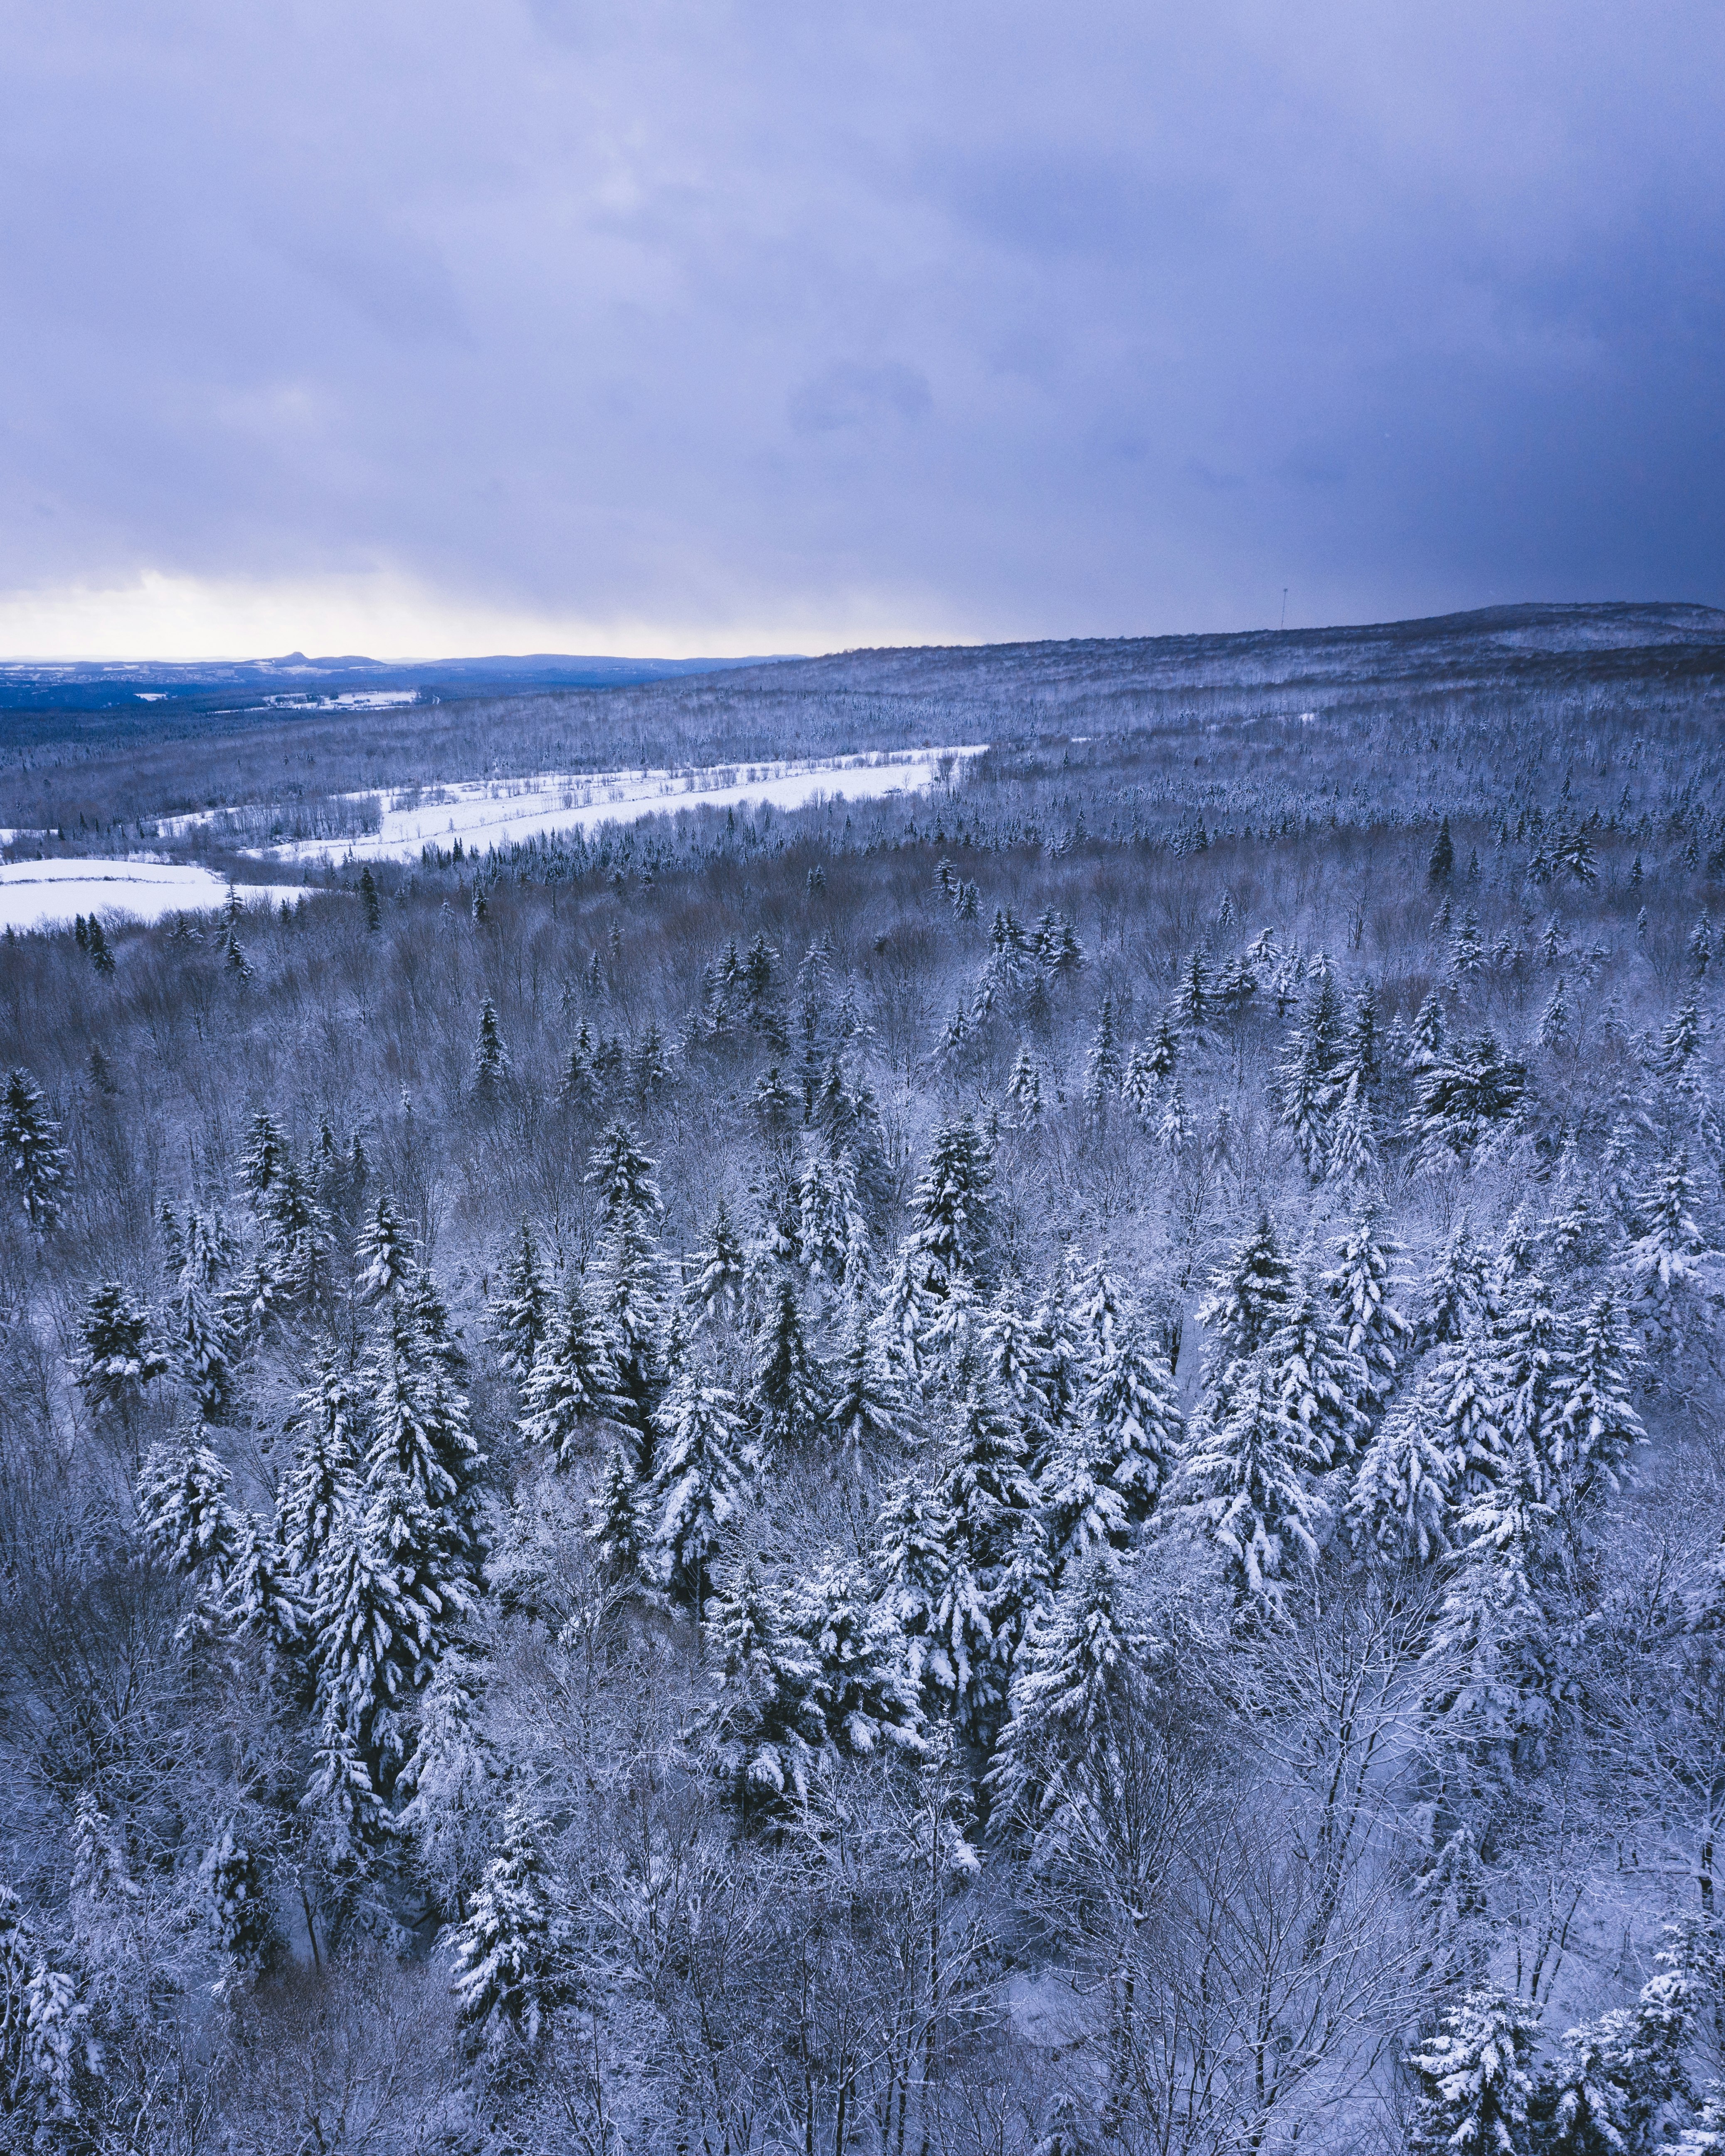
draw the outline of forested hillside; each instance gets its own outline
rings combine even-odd
[[[921,740],[997,743],[923,796],[775,813],[704,810],[472,856],[349,870],[280,911],[26,936],[0,943],[0,2118],[12,2145],[76,2151],[805,2152],[834,2156],[1245,2156],[1245,2151],[1609,2152],[1725,2148],[1725,1968],[1713,1839],[1725,1788],[1725,1423],[1719,1410],[1725,1193],[1717,1018],[1725,894],[1717,617],[1692,609],[1592,610],[1265,654],[1260,681],[1133,646],[880,655],[511,709],[512,754],[809,753]],[[12,770],[9,815],[78,786],[90,837],[207,798],[169,776],[187,744]],[[391,716],[339,755],[427,780],[465,776],[439,711]],[[273,799],[263,753],[213,798]]]

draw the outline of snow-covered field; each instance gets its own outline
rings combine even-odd
[[[375,796],[382,802],[382,825],[377,832],[341,840],[304,839],[251,850],[259,858],[284,861],[416,860],[428,843],[448,849],[457,838],[469,851],[516,843],[539,834],[583,829],[693,806],[722,807],[764,803],[790,809],[828,795],[857,799],[923,789],[934,781],[942,760],[977,756],[983,744],[851,757],[681,769],[649,769],[471,782]],[[182,836],[193,828],[213,824],[225,812],[215,810],[162,820],[157,828],[162,838]]]
[[[0,929],[28,930],[64,925],[83,913],[153,921],[172,912],[215,910],[225,904],[229,886],[224,879],[196,865],[115,860],[63,859],[0,866]],[[302,886],[235,886],[242,905],[274,904],[303,895]]]

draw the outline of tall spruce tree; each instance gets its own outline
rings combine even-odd
[[[1347,1506],[1348,1524],[1356,1546],[1391,1568],[1423,1567],[1438,1562],[1450,1548],[1454,1457],[1437,1435],[1436,1403],[1418,1390],[1389,1410],[1366,1448]]]
[[[599,1432],[609,1424],[617,1404],[617,1378],[607,1343],[588,1306],[579,1275],[571,1267],[560,1305],[550,1314],[547,1331],[539,1346],[525,1389],[520,1428],[526,1440],[548,1454],[558,1468],[566,1470],[592,1445]]]
[[[1368,1419],[1376,1417],[1394,1389],[1413,1330],[1393,1298],[1393,1267],[1399,1251],[1382,1234],[1380,1209],[1369,1199],[1357,1209],[1345,1231],[1334,1265],[1322,1275],[1322,1284],[1343,1328],[1344,1344],[1358,1372],[1353,1406]]]
[[[898,1450],[906,1442],[911,1430],[904,1394],[891,1362],[881,1349],[866,1305],[860,1301],[850,1305],[839,1353],[832,1371],[832,1392],[826,1412],[828,1423],[845,1464],[856,1474],[880,1454]]]
[[[28,1222],[40,1233],[53,1228],[59,1220],[69,1166],[59,1125],[49,1111],[44,1095],[26,1070],[16,1067],[8,1073],[0,1098],[0,1155]]]
[[[92,1293],[80,1327],[81,1350],[74,1373],[80,1389],[94,1412],[127,1418],[139,1404],[147,1387],[170,1370],[171,1360],[158,1334],[153,1312],[118,1281],[105,1281]]]
[[[552,1299],[528,1221],[523,1217],[488,1311],[492,1337],[501,1364],[517,1384],[526,1385],[548,1328]]]
[[[374,1302],[392,1298],[403,1289],[414,1270],[414,1243],[388,1194],[380,1192],[372,1214],[357,1239],[356,1253],[362,1269],[359,1288],[364,1301]]]
[[[1496,1774],[1543,1760],[1563,1687],[1561,1648],[1551,1617],[1552,1599],[1562,1584],[1564,1555],[1555,1513],[1544,1501],[1545,1474],[1525,1440],[1517,1447],[1502,1478],[1485,1491],[1455,1523],[1460,1549],[1426,1655],[1434,1724],[1440,1738],[1455,1755]]]
[[[1418,2156],[1525,2156],[1529,2100],[1533,2088],[1529,2066],[1541,2015],[1539,2008],[1509,1993],[1476,1990],[1445,2015],[1441,2031],[1409,2055],[1408,2063],[1420,2080],[1421,2094],[1409,2147]]]
[[[1101,1114],[1121,1091],[1124,1072],[1117,1018],[1111,993],[1103,995],[1098,1024],[1086,1055],[1083,1093],[1086,1103],[1095,1114]]]
[[[501,1841],[464,1920],[453,1932],[458,2022],[470,2046],[497,2066],[530,2061],[547,2032],[548,2016],[573,1994],[573,1974],[563,1901],[543,1845],[543,1830],[536,1817],[517,1799],[506,1810]]]
[[[293,1461],[282,1488],[280,1507],[288,1559],[296,1577],[309,1594],[343,1514],[358,1507],[365,1453],[368,1447],[365,1391],[332,1352],[326,1352],[315,1367],[311,1382],[298,1397],[289,1429],[294,1442]]]
[[[712,1558],[741,1505],[745,1480],[742,1454],[743,1429],[732,1395],[691,1353],[680,1356],[660,1412],[661,1431],[657,1449],[658,1466],[649,1499],[652,1523],[650,1550],[659,1578],[676,1599],[701,1616],[711,1589]]]
[[[912,1225],[901,1246],[885,1303],[895,1350],[915,1369],[930,1336],[954,1296],[973,1296],[987,1255],[990,1226],[987,1196],[991,1173],[987,1145],[973,1122],[968,1116],[944,1126],[937,1133],[912,1201]]]
[[[1558,1372],[1559,1417],[1553,1435],[1553,1455],[1565,1510],[1585,1508],[1622,1487],[1631,1455],[1646,1435],[1630,1392],[1642,1358],[1616,1294],[1609,1286],[1594,1296],[1576,1328]]]
[[[991,1741],[1004,1706],[1013,1653],[1042,1586],[1034,1572],[1041,1536],[1034,1486],[1027,1474],[1022,1438],[986,1386],[975,1383],[960,1404],[937,1467],[932,1496],[952,1527],[952,1567],[936,1625],[949,1654],[953,1688],[951,1705],[961,1732],[985,1746]]]
[[[1212,1421],[1224,1410],[1233,1370],[1256,1353],[1281,1326],[1292,1306],[1296,1287],[1296,1269],[1285,1255],[1274,1223],[1266,1210],[1233,1245],[1222,1265],[1210,1276],[1210,1294],[1199,1304],[1196,1315],[1205,1332],[1205,1390]]]
[[[786,1271],[776,1281],[756,1344],[754,1364],[746,1406],[755,1445],[762,1460],[780,1450],[796,1451],[813,1443],[824,1430],[827,1398],[823,1373],[809,1348],[793,1281]]]
[[[147,1544],[174,1570],[223,1579],[239,1546],[240,1523],[227,1497],[231,1479],[228,1468],[204,1442],[199,1425],[187,1422],[172,1437],[153,1447],[145,1459],[137,1487],[140,1521]]]
[[[1284,1410],[1291,1426],[1301,1434],[1306,1464],[1322,1472],[1352,1455],[1367,1425],[1358,1403],[1366,1387],[1363,1367],[1348,1348],[1332,1303],[1303,1266],[1296,1275],[1291,1298],[1265,1351],[1276,1372]]]
[[[988,1777],[997,1831],[1009,1840],[1022,1836],[1030,1843],[1033,1858],[1046,1861],[1116,1768],[1113,1724],[1141,1696],[1149,1642],[1124,1613],[1126,1573],[1117,1558],[1096,1551],[1074,1568],[1063,1588],[1034,1618],[1012,1672],[1009,1712]]]
[[[1220,1421],[1204,1420],[1194,1428],[1182,1471],[1183,1500],[1203,1532],[1222,1552],[1225,1577],[1238,1607],[1282,1615],[1290,1583],[1317,1559],[1323,1512],[1307,1481],[1308,1440],[1286,1411],[1272,1353],[1262,1349],[1235,1366],[1225,1414]]]
[[[1124,1548],[1135,1529],[1147,1519],[1183,1450],[1183,1429],[1172,1373],[1137,1320],[1127,1320],[1113,1331],[1101,1354],[1076,1419],[1056,1445],[1040,1476],[1039,1491],[1047,1524],[1055,1578],[1059,1581],[1074,1565],[1082,1565],[1099,1548]]]
[[[234,1402],[233,1342],[223,1296],[223,1284],[228,1258],[227,1242],[218,1221],[194,1208],[187,1216],[181,1238],[182,1259],[171,1306],[175,1344],[185,1384],[204,1421],[219,1424],[228,1419]]]

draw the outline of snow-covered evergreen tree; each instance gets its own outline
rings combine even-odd
[[[954,1295],[973,1294],[988,1247],[989,1221],[987,1197],[991,1173],[987,1147],[973,1121],[965,1116],[940,1129],[912,1199],[912,1224],[901,1245],[885,1302],[893,1350],[914,1370],[928,1340]]]
[[[362,1269],[359,1289],[364,1300],[374,1302],[395,1296],[407,1282],[414,1267],[414,1244],[387,1194],[380,1193],[372,1211],[357,1239],[356,1253]]]
[[[1559,973],[1543,1008],[1536,1029],[1538,1044],[1549,1053],[1561,1055],[1571,1045],[1575,1035],[1574,1015],[1565,977]]]
[[[54,1968],[12,1887],[0,1885],[0,2129],[18,2149],[76,2146],[80,2138],[72,2130],[79,2082],[100,2069],[100,2055],[90,2025],[89,2008],[70,1970]]]
[[[649,1553],[659,1578],[677,1599],[701,1616],[710,1589],[711,1561],[727,1526],[737,1516],[743,1491],[742,1426],[732,1395],[691,1353],[682,1357],[660,1409],[661,1432],[657,1449],[658,1467],[649,1500],[652,1528]]]
[[[903,1392],[889,1358],[881,1349],[865,1303],[859,1301],[850,1305],[839,1354],[830,1372],[831,1390],[825,1417],[845,1462],[855,1473],[879,1452],[897,1449],[906,1441],[911,1427]]]
[[[705,1721],[722,1776],[747,1818],[804,1804],[828,1748],[829,1732],[818,1697],[820,1665],[811,1646],[786,1620],[783,1595],[769,1591],[753,1561],[745,1561],[712,1601],[713,1638],[718,1657],[715,1697]]]
[[[1181,1496],[1202,1532],[1223,1552],[1225,1577],[1239,1606],[1283,1614],[1289,1583],[1317,1558],[1323,1507],[1308,1486],[1307,1434],[1288,1414],[1272,1353],[1262,1349],[1235,1364],[1225,1414],[1219,1423],[1206,1419],[1194,1425],[1181,1476]]]
[[[1335,1262],[1322,1276],[1322,1286],[1331,1300],[1343,1330],[1343,1344],[1359,1374],[1353,1405],[1368,1419],[1375,1418],[1394,1388],[1413,1329],[1393,1298],[1393,1272],[1399,1249],[1383,1235],[1381,1208],[1368,1198],[1355,1212],[1345,1230]]]
[[[0,1098],[0,1156],[26,1218],[33,1229],[44,1232],[55,1225],[60,1217],[69,1165],[59,1123],[50,1113],[44,1094],[26,1070],[16,1067],[8,1074]]]
[[[1177,1158],[1183,1151],[1191,1136],[1191,1127],[1183,1088],[1178,1074],[1168,1083],[1163,1096],[1163,1110],[1157,1128],[1157,1142],[1164,1152]]]
[[[1158,1092],[1158,1082],[1153,1069],[1149,1049],[1141,1043],[1131,1050],[1127,1059],[1121,1085],[1122,1099],[1141,1123],[1147,1122],[1153,1111]]]
[[[741,1318],[747,1276],[746,1255],[742,1241],[733,1223],[726,1201],[721,1194],[703,1243],[690,1260],[685,1298],[692,1312],[707,1327],[736,1324]]]
[[[840,1751],[857,1758],[871,1755],[884,1742],[902,1753],[917,1754],[922,1748],[920,1708],[915,1688],[906,1676],[901,1642],[890,1617],[856,1568],[829,1561],[806,1585],[793,1582],[788,1599],[788,1621],[811,1647],[817,1672],[811,1696],[824,1719],[829,1737]]]
[[[259,1110],[252,1118],[238,1177],[240,1190],[254,1210],[260,1210],[289,1150],[286,1137],[268,1111]]]
[[[181,1263],[169,1312],[174,1343],[187,1390],[204,1421],[218,1424],[228,1420],[234,1402],[233,1343],[223,1302],[223,1279],[228,1259],[228,1244],[218,1221],[196,1209],[188,1213],[181,1234]]]
[[[151,1448],[143,1464],[137,1488],[140,1523],[150,1548],[174,1569],[188,1573],[206,1572],[218,1582],[224,1578],[239,1543],[239,1522],[227,1497],[231,1476],[225,1465],[203,1441],[197,1424],[187,1423],[172,1437]]]
[[[499,1750],[483,1724],[480,1666],[457,1645],[444,1650],[418,1702],[412,1749],[396,1783],[395,1795],[401,1804],[396,1827],[413,1845],[420,1867],[447,1907],[477,1885],[475,1841],[485,1820],[493,1815],[504,1768]]]
[[[1412,1034],[1415,1055],[1411,1068],[1420,1070],[1437,1060],[1443,1054],[1447,1045],[1447,1028],[1442,1001],[1435,990],[1429,991],[1413,1021]]]
[[[956,1694],[969,1684],[971,1641],[982,1634],[992,1647],[985,1606],[974,1582],[956,1579],[954,1527],[951,1516],[933,1490],[918,1476],[910,1475],[892,1490],[876,1523],[875,1565],[881,1582],[881,1605],[902,1641],[907,1679],[930,1716],[949,1713]]]
[[[297,1650],[305,1640],[311,1614],[279,1524],[264,1523],[249,1513],[240,1521],[234,1554],[227,1567],[221,1589],[220,1619],[225,1629],[258,1639],[278,1654]]]
[[[973,1384],[956,1413],[952,1430],[937,1464],[933,1495],[951,1525],[952,1569],[938,1628],[949,1650],[954,1681],[952,1707],[961,1732],[987,1743],[1004,1698],[1011,1658],[1024,1622],[1044,1589],[1041,1571],[1043,1540],[1035,1486],[1028,1475],[1022,1436],[985,1384]]]
[[[1425,1164],[1440,1168],[1466,1161],[1492,1132],[1512,1122],[1521,1111],[1527,1085],[1525,1065],[1506,1056],[1496,1037],[1488,1031],[1467,1042],[1457,1042],[1425,1064],[1420,1071],[1417,1100],[1409,1118],[1409,1130]]]
[[[1013,1101],[1018,1128],[1026,1131],[1034,1130],[1046,1113],[1043,1089],[1043,1075],[1027,1044],[1021,1045],[1008,1081],[1008,1097]]]
[[[1673,1080],[1684,1075],[1699,1050],[1706,1032],[1699,1006],[1698,992],[1692,985],[1686,992],[1681,1004],[1661,1032],[1657,1049],[1651,1060],[1656,1074]]]
[[[1529,2065],[1541,2016],[1539,2009],[1507,1993],[1474,1991],[1445,2015],[1441,2031],[1409,2055],[1408,2064],[1419,2077],[1423,2090],[1409,2148],[1421,2156],[1525,2156],[1529,2100],[1533,2088]]]
[[[573,1993],[563,1900],[543,1844],[543,1830],[526,1805],[516,1800],[507,1807],[500,1844],[465,1917],[451,1936],[459,2023],[471,2045],[496,2064],[506,2064],[512,2053],[534,2053],[546,2032],[548,2016]]]
[[[1625,1270],[1642,1297],[1662,1312],[1705,1285],[1707,1261],[1713,1257],[1695,1220],[1699,1194],[1685,1147],[1660,1163],[1637,1199],[1635,1210],[1635,1236],[1625,1256]]]
[[[1148,1517],[1183,1450],[1183,1430],[1175,1387],[1165,1360],[1152,1344],[1140,1321],[1127,1320],[1111,1336],[1097,1359],[1095,1375],[1076,1418],[1055,1443],[1038,1484],[1057,1580],[1100,1548],[1124,1548],[1133,1530]]]
[[[1376,1124],[1358,1073],[1352,1073],[1343,1081],[1329,1127],[1322,1172],[1328,1182],[1348,1188],[1373,1183],[1379,1171],[1379,1149]]]
[[[1312,1016],[1291,1034],[1281,1063],[1279,1103],[1282,1122],[1292,1137],[1309,1176],[1317,1180],[1322,1173],[1330,1152],[1332,1114],[1336,1101],[1336,1087],[1332,1075],[1332,1055],[1324,1045]]]
[[[357,1759],[379,1805],[388,1797],[406,1754],[405,1711],[413,1693],[425,1682],[471,1601],[461,1551],[451,1548],[448,1532],[420,1491],[386,1458],[372,1462],[365,1505],[341,1513],[318,1573],[311,1624],[316,1643],[320,1717],[331,1774],[338,1768],[344,1789],[353,1783]],[[355,1796],[362,1814],[370,1815],[361,1793]],[[345,1802],[333,1782],[326,1794]]]
[[[665,1329],[664,1262],[653,1227],[659,1202],[653,1167],[620,1126],[614,1126],[596,1157],[593,1175],[605,1207],[607,1224],[594,1282],[595,1307],[605,1333],[616,1375],[616,1419],[634,1434],[639,1473],[649,1479],[654,1462],[657,1408],[667,1375],[660,1337]]]
[[[1630,1394],[1641,1358],[1615,1292],[1606,1287],[1594,1296],[1582,1317],[1562,1362],[1558,1386],[1560,1399],[1551,1451],[1566,1508],[1583,1507],[1621,1488],[1630,1454],[1646,1435]]]
[[[1085,1102],[1093,1113],[1101,1113],[1120,1093],[1124,1073],[1117,1019],[1112,995],[1104,993],[1097,1028],[1087,1050],[1083,1091]]]
[[[1047,1289],[1034,1313],[1030,1339],[1034,1389],[1040,1400],[1040,1419],[1026,1417],[1024,1423],[1032,1450],[1029,1465],[1036,1465],[1034,1450],[1038,1441],[1049,1447],[1074,1423],[1090,1378],[1075,1303],[1077,1285],[1071,1264],[1064,1259],[1051,1271]],[[1014,1413],[1014,1391],[1000,1395],[1003,1409]],[[1003,1359],[998,1342],[991,1360],[998,1365]]]
[[[434,1323],[429,1327],[415,1301],[399,1296],[388,1303],[361,1375],[367,1390],[371,1441],[367,1457],[367,1480],[375,1491],[389,1474],[398,1475],[417,1492],[438,1521],[442,1543],[450,1550],[471,1549],[468,1498],[481,1458],[470,1430],[467,1399],[452,1377]]]
[[[632,1580],[643,1577],[650,1543],[649,1525],[645,1517],[645,1496],[634,1463],[620,1445],[610,1451],[588,1508],[587,1534],[603,1563],[618,1580]]]
[[[1525,1453],[1527,1469],[1536,1476],[1536,1494],[1544,1496],[1562,1450],[1560,1382],[1565,1329],[1549,1287],[1531,1263],[1512,1266],[1507,1254],[1499,1272],[1497,1308],[1486,1332],[1495,1364],[1503,1447],[1511,1455]]]
[[[1285,1414],[1291,1425],[1302,1435],[1306,1464],[1321,1471],[1352,1455],[1366,1427],[1359,1404],[1367,1388],[1363,1367],[1349,1349],[1333,1303],[1304,1267],[1296,1273],[1291,1296],[1264,1352],[1276,1372]]]
[[[1417,1391],[1389,1409],[1367,1445],[1347,1506],[1347,1519],[1356,1545],[1391,1567],[1426,1566],[1435,1562],[1448,1552],[1452,1509],[1452,1455],[1437,1435],[1436,1403]]]
[[[757,1455],[764,1460],[780,1450],[798,1450],[813,1441],[824,1428],[828,1402],[823,1375],[809,1350],[793,1281],[788,1272],[778,1277],[757,1340],[746,1409]]]
[[[89,1300],[80,1327],[82,1352],[74,1373],[80,1389],[93,1410],[125,1416],[136,1408],[146,1387],[169,1371],[171,1362],[157,1332],[153,1312],[118,1281],[109,1281],[99,1286]]]
[[[855,1168],[848,1152],[832,1152],[817,1143],[807,1142],[797,1188],[798,1257],[812,1278],[835,1294],[855,1296],[862,1291],[870,1264],[870,1236],[858,1193]]]
[[[611,1418],[616,1404],[616,1378],[608,1346],[587,1305],[579,1276],[572,1266],[560,1303],[548,1313],[547,1333],[540,1343],[525,1390],[520,1427],[524,1439],[548,1454],[559,1469],[571,1466]]]
[[[661,1201],[656,1178],[656,1165],[644,1153],[625,1124],[614,1121],[603,1132],[591,1157],[587,1181],[598,1193],[608,1224],[614,1229],[620,1218],[627,1214],[651,1219],[660,1212]]]
[[[342,1514],[357,1506],[368,1440],[364,1390],[332,1353],[326,1353],[316,1365],[311,1382],[298,1397],[290,1429],[294,1440],[294,1458],[281,1492],[280,1510],[287,1558],[295,1578],[308,1593]]]
[[[1512,1447],[1506,1433],[1507,1410],[1502,1368],[1485,1332],[1476,1329],[1434,1351],[1422,1368],[1414,1398],[1425,1435],[1446,1462],[1450,1485],[1457,1500],[1477,1496],[1502,1479],[1507,1471]]]
[[[1366,1094],[1380,1077],[1382,1059],[1381,1029],[1376,996],[1369,983],[1362,983],[1348,999],[1338,1035],[1334,1075],[1337,1085],[1344,1096],[1353,1088],[1363,1103]]]
[[[1496,1301],[1486,1257],[1473,1235],[1471,1222],[1463,1214],[1429,1270],[1425,1295],[1414,1330],[1414,1344],[1419,1352],[1439,1344],[1455,1342],[1476,1327],[1490,1315]]]
[[[1296,1269],[1283,1252],[1276,1225],[1266,1211],[1235,1243],[1222,1264],[1210,1276],[1210,1293],[1199,1305],[1196,1315],[1204,1332],[1206,1390],[1213,1420],[1224,1408],[1233,1368],[1263,1348],[1286,1319],[1297,1289]]]
[[[211,1924],[223,1952],[243,1971],[264,1969],[273,1958],[279,1945],[266,1875],[258,1851],[237,1820],[228,1824],[206,1853],[203,1869]]]
[[[332,1289],[331,1263],[335,1245],[332,1224],[309,1178],[290,1149],[284,1148],[258,1211],[263,1247],[259,1254],[270,1309],[305,1311],[327,1305]]]
[[[482,1100],[494,1099],[506,1085],[511,1066],[510,1055],[501,1034],[495,1002],[488,996],[482,1003],[473,1058],[472,1085],[475,1096]]]
[[[1457,1556],[1426,1656],[1436,1727],[1448,1743],[1488,1769],[1541,1758],[1564,1684],[1548,1604],[1562,1576],[1563,1553],[1555,1513],[1543,1500],[1544,1475],[1525,1441],[1517,1447],[1502,1480],[1489,1486],[1456,1521]]]
[[[978,1327],[976,1368],[1007,1415],[1017,1424],[1023,1437],[1031,1471],[1038,1471],[1051,1436],[1046,1417],[1048,1391],[1045,1384],[1045,1352],[1048,1346],[1023,1303],[1023,1283],[1014,1271],[1004,1276]],[[1055,1377],[1053,1390],[1064,1409],[1072,1405],[1062,1371]]]
[[[1035,1855],[1060,1840],[1068,1816],[1113,1769],[1110,1722],[1141,1689],[1149,1642],[1122,1612],[1126,1575],[1117,1559],[1099,1550],[1073,1568],[1064,1587],[1032,1621],[1012,1672],[1009,1712],[988,1777],[997,1820],[1006,1834],[1029,1837]]]
[[[552,1300],[528,1222],[524,1216],[488,1311],[492,1337],[501,1366],[518,1384],[526,1385],[550,1324]]]

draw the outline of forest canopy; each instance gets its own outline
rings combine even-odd
[[[1056,645],[994,654],[859,654],[834,670],[614,692],[641,759],[991,742],[920,794],[792,810],[702,809],[409,863],[330,864],[296,904],[16,936],[0,942],[0,2117],[16,2145],[77,2149],[1102,2152],[1686,2150],[1722,2147],[1725,1965],[1712,1870],[1725,1763],[1725,1447],[1718,1410],[1725,1159],[1717,1027],[1725,815],[1708,627],[1546,623],[1532,670],[1476,624],[1443,665],[1328,645],[1254,686],[1230,660]],[[13,811],[89,850],[187,804],[164,742],[13,765]],[[467,778],[437,709],[389,716],[388,783]],[[598,701],[532,699],[508,721],[521,767]],[[378,752],[331,742],[330,794]],[[237,798],[278,798],[262,748]]]

